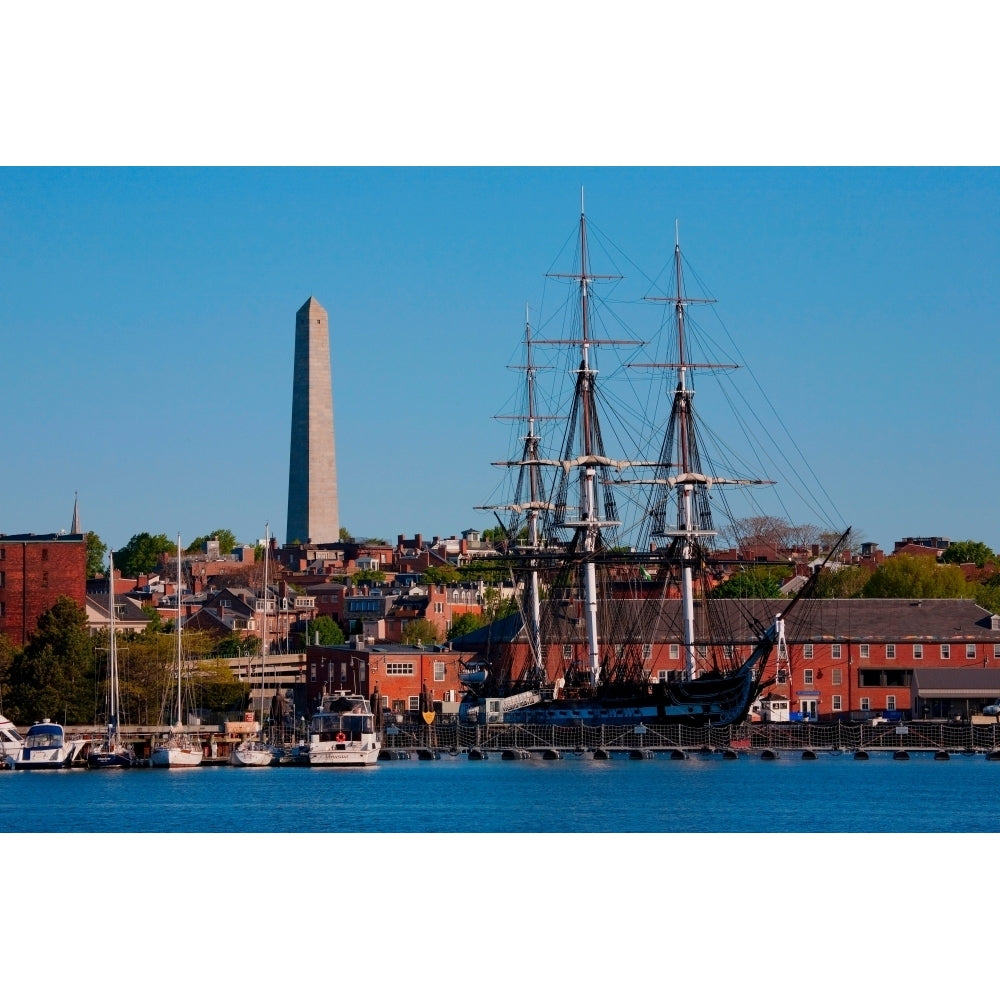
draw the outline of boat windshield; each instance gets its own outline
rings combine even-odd
[[[63,743],[63,732],[60,726],[40,726],[35,728],[29,733],[24,746],[28,749],[62,747]]]
[[[368,715],[349,714],[333,714],[316,715],[313,720],[313,732],[340,732],[357,734],[373,732],[372,717]]]

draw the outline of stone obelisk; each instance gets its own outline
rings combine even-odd
[[[286,544],[336,542],[339,538],[339,521],[328,319],[327,311],[311,296],[296,314],[296,322]]]

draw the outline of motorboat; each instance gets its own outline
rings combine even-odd
[[[67,738],[63,726],[48,719],[44,719],[30,727],[18,756],[13,761],[13,768],[17,770],[52,770],[71,766],[84,744],[84,740]]]
[[[19,732],[14,724],[4,716],[0,715],[0,767],[12,767],[15,759],[19,756],[24,743],[24,739]]]
[[[323,697],[320,708],[313,716],[310,723],[309,756],[310,765],[361,766],[377,763],[382,743],[374,725],[374,718],[369,702],[360,694],[339,690]]]

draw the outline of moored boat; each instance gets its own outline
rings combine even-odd
[[[309,765],[344,766],[360,766],[376,764],[382,744],[374,724],[374,717],[368,701],[362,695],[340,690],[323,697],[320,709],[314,714],[310,722],[309,753]]]
[[[29,728],[20,752],[11,765],[17,770],[50,770],[70,767],[82,748],[85,741],[77,739],[68,739],[62,726],[46,718]]]
[[[0,767],[12,767],[15,759],[19,756],[24,744],[24,739],[20,734],[16,726],[4,716],[0,715]]]
[[[702,448],[703,425],[694,413],[694,373],[714,376],[737,365],[694,359],[687,313],[690,305],[715,301],[690,297],[685,293],[679,238],[675,242],[670,293],[644,299],[667,304],[672,336],[630,339],[603,333],[613,324],[596,320],[597,282],[622,276],[594,274],[589,265],[587,220],[581,210],[574,270],[549,276],[570,281],[575,289],[566,310],[574,325],[561,339],[536,340],[526,323],[526,405],[517,418],[527,424],[518,456],[495,464],[514,470],[513,497],[479,509],[508,512],[496,565],[509,579],[517,603],[515,612],[453,642],[453,648],[471,654],[462,677],[467,692],[459,712],[464,721],[589,725],[639,725],[650,722],[721,726],[743,722],[765,683],[765,668],[785,652],[785,623],[790,610],[812,591],[818,572],[767,617],[753,601],[721,599],[712,592],[721,582],[761,561],[739,552],[740,528],[729,497],[738,492],[748,511],[759,509],[748,495],[754,488],[776,486],[768,475],[731,473],[731,451],[711,456]],[[539,369],[531,352],[543,344],[569,352],[548,368],[574,381],[547,397],[563,406],[560,418],[542,414],[536,404]],[[720,516],[738,545],[721,552],[715,543]],[[544,437],[542,421],[557,419],[566,430],[559,442]],[[748,641],[734,642],[735,634],[749,630]],[[845,531],[830,552],[831,556],[848,535]],[[611,454],[606,440],[622,450]]]
[[[177,546],[177,582],[176,657],[176,722],[167,738],[153,749],[150,755],[150,763],[152,767],[183,768],[199,766],[204,758],[204,750],[199,740],[187,732],[183,720],[183,706],[182,685],[183,663],[182,629],[183,609],[181,598],[182,590],[181,539],[178,535]]]

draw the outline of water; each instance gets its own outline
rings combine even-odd
[[[0,773],[0,826],[8,832],[135,833],[618,833],[991,833],[1000,830],[1000,762],[987,761],[983,755],[957,755],[943,762],[921,754],[902,762],[880,754],[861,762],[848,753],[805,760],[791,750],[772,762],[753,755],[724,761],[719,754],[637,761],[622,758],[600,761],[568,755],[562,760],[503,761],[496,753],[484,762],[445,754],[438,761],[386,761],[364,769],[256,768],[208,767],[183,770],[8,772]]]

